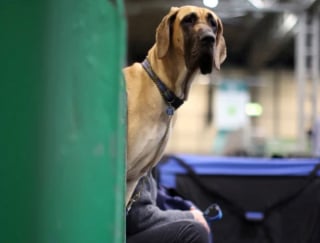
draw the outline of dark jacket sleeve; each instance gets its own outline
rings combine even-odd
[[[162,210],[156,205],[157,189],[156,182],[149,173],[148,176],[144,177],[140,180],[138,185],[135,191],[134,195],[139,194],[140,195],[137,201],[133,203],[130,211],[128,212],[126,221],[127,229],[127,235],[132,235],[152,227],[173,222],[181,220],[194,219],[192,214],[190,211],[174,210]]]

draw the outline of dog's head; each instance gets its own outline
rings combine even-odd
[[[219,70],[220,68],[220,64],[226,59],[226,50],[225,41],[223,35],[223,27],[220,18],[213,12],[207,9],[193,6],[185,6],[178,8],[173,6],[170,11],[162,20],[157,29],[156,36],[156,48],[158,58],[164,58],[168,53],[171,48],[174,53],[184,56],[185,65],[189,71],[194,71],[199,67],[202,74],[212,73],[213,66]]]

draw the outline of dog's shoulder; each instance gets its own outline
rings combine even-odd
[[[123,67],[123,72],[125,76],[126,81],[129,81],[137,78],[141,76],[144,72],[143,68],[141,64],[137,62],[136,62],[131,65],[124,68]]]
[[[141,99],[138,97],[142,94],[146,94],[152,90],[152,86],[154,86],[153,82],[152,82],[142,66],[141,63],[135,63],[123,69],[124,78],[125,78],[127,92],[129,92],[135,97],[130,97],[136,99]]]

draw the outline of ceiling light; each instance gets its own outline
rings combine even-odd
[[[254,7],[259,8],[263,8],[264,7],[264,3],[260,0],[248,0]]]
[[[203,0],[203,4],[208,7],[213,8],[217,7],[217,6],[219,2],[218,0]]]
[[[290,13],[288,14],[287,14],[285,18],[283,24],[283,28],[284,26],[285,31],[289,31],[290,30],[295,26],[298,21],[298,17],[295,15]]]
[[[271,5],[276,1],[272,0],[248,0],[254,7],[260,9],[265,8],[273,6]]]

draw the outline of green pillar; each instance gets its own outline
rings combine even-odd
[[[0,242],[9,243],[39,242],[76,243],[119,243],[124,241],[125,136],[126,127],[125,106],[125,93],[121,70],[124,63],[125,45],[125,24],[122,1],[92,0],[5,0],[0,2],[0,51],[1,55],[0,102],[1,111],[0,130],[1,161],[0,166]]]

